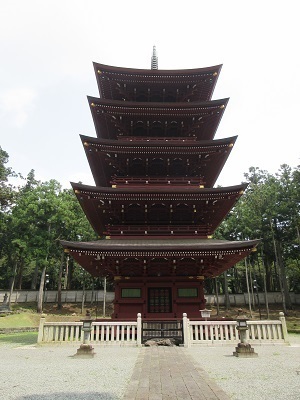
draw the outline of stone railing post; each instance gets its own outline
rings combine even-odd
[[[42,343],[44,335],[44,329],[45,317],[43,314],[40,319],[38,335],[37,343]]]
[[[283,338],[285,342],[286,342],[290,341],[288,339],[288,333],[287,329],[286,320],[283,312],[280,312],[279,315],[279,319],[281,323],[282,327]]]
[[[190,347],[190,343],[189,326],[189,321],[186,313],[183,313],[183,327],[184,347]]]
[[[142,322],[141,313],[138,313],[137,316],[137,346],[140,347],[142,346]]]

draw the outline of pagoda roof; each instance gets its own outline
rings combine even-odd
[[[115,188],[88,186],[77,183],[71,183],[74,191],[86,215],[94,229],[99,235],[132,236],[146,235],[153,236],[177,235],[206,237],[212,234],[243,193],[247,186],[246,184],[223,188],[197,188],[167,187],[157,188],[153,187]]]
[[[194,137],[200,140],[212,140],[215,134],[229,99],[216,100],[204,102],[182,103],[144,103],[117,101],[88,97],[89,103],[95,126],[97,137],[109,139],[114,139],[133,136],[150,137],[160,136],[169,138],[174,137]]]
[[[93,62],[100,95],[103,98],[117,100],[136,100],[141,91],[145,91],[150,101],[161,94],[162,102],[164,98],[168,99],[172,98],[176,101],[206,101],[211,99],[222,65],[213,66],[204,68],[176,70],[154,70],[142,69],[124,68],[105,65]]]
[[[183,260],[185,264],[189,264],[188,274],[199,275],[206,277],[218,276],[221,273],[234,265],[254,250],[260,241],[259,240],[239,241],[231,241],[211,239],[184,239],[168,238],[159,240],[153,239],[143,239],[131,240],[121,239],[101,240],[90,242],[82,242],[60,241],[65,250],[70,253],[81,266],[94,276],[100,276],[107,275],[111,278],[117,275],[122,275],[141,276],[143,273],[143,260],[153,260],[164,257],[170,259],[170,262],[175,263],[177,276],[186,274],[186,268],[179,262]],[[128,270],[125,264],[126,259],[130,259],[132,265],[132,259],[139,261],[139,266]]]
[[[204,184],[208,187],[212,187],[217,179],[225,163],[238,136],[231,137],[224,139],[196,142],[180,140],[157,141],[141,140],[137,141],[101,139],[97,138],[93,138],[81,135],[81,139],[85,149],[87,157],[96,185],[101,186],[108,186],[115,182],[114,177],[125,177],[124,182],[135,184],[135,182],[139,182],[140,184],[160,182],[162,184],[173,184],[177,182],[182,185],[195,182],[199,185]],[[151,159],[155,160],[159,157],[163,158],[168,158],[168,163],[172,165],[172,160],[177,160],[180,158],[185,163],[186,177],[181,179],[176,180],[172,174],[172,170],[161,169],[161,177],[160,181],[157,176],[151,178],[151,169],[147,176],[141,171],[141,178],[132,178],[132,169],[138,169],[132,160],[134,158],[151,164]],[[193,177],[198,177],[198,180],[192,180]],[[128,157],[130,157],[132,166],[130,164]],[[134,171],[136,177],[138,171]],[[128,180],[131,176],[132,180]]]

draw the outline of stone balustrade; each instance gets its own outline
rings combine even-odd
[[[200,345],[235,344],[239,342],[239,336],[236,326],[236,321],[209,320],[207,321],[190,321],[185,313],[183,315],[183,328],[184,346],[189,347],[193,345]],[[127,322],[115,321],[93,321],[91,334],[89,340],[92,344],[115,345],[123,346],[121,345],[141,346],[142,342],[142,321],[141,314],[138,314],[136,321]],[[79,343],[83,341],[83,322],[46,322],[45,317],[41,317],[38,338],[38,343]],[[282,312],[278,320],[269,320],[247,321],[248,327],[246,340],[251,344],[268,343],[288,343],[288,336],[285,318]]]
[[[112,344],[121,345],[140,345],[141,336],[140,317],[138,317],[137,321],[129,322],[103,321],[99,322],[95,321],[92,322],[92,329],[89,340],[90,343]],[[38,343],[78,343],[83,341],[83,329],[82,331],[83,322],[46,322],[45,317],[41,317],[38,338]]]
[[[184,323],[185,329],[185,346],[208,344],[221,344],[239,343],[239,334],[236,328],[236,321],[215,321],[211,320],[205,321],[190,321],[187,317],[183,316],[188,320]],[[283,343],[288,342],[288,336],[285,318],[282,312],[280,314],[279,320],[265,320],[247,321],[248,329],[246,335],[246,339],[250,344],[269,343]]]

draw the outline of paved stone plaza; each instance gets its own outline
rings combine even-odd
[[[229,400],[229,398],[205,372],[197,364],[184,348],[178,347],[153,347],[149,348],[144,348],[141,350],[130,381],[126,389],[124,400],[145,400],[143,399],[156,400],[174,399],[183,400],[203,400],[207,399],[214,400]]]

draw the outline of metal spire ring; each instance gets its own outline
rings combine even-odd
[[[151,59],[151,68],[152,70],[156,69],[157,71],[158,67],[158,57],[156,55],[156,46],[153,46],[153,51]]]

